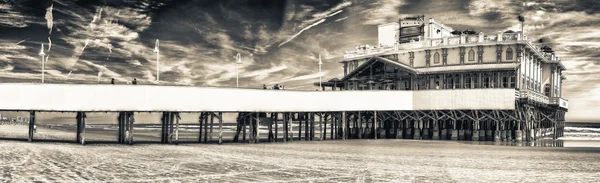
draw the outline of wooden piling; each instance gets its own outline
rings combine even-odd
[[[374,111],[373,128],[374,139],[377,139],[378,134],[377,125],[377,111]]]
[[[176,117],[175,138],[175,143],[178,144],[178,140],[179,140],[178,136],[179,128],[179,123],[181,118],[180,117],[180,113],[178,112],[174,114],[176,115]]]
[[[259,143],[260,141],[260,135],[259,137],[260,133],[259,134],[260,130],[260,122],[259,113],[256,113],[256,129],[255,131],[256,135],[255,139],[256,143]]]
[[[34,138],[35,130],[35,124],[36,118],[35,111],[30,111],[30,116],[29,127],[28,140],[29,142],[33,142]]]
[[[323,113],[321,112],[319,112],[319,140],[322,141],[324,136],[323,135]]]
[[[346,116],[346,112],[342,112],[341,114],[342,126],[342,140],[346,140],[347,138],[347,131],[346,127],[347,121]]]
[[[299,131],[298,136],[298,140],[300,141],[303,139],[301,138],[302,132],[302,121],[303,123],[302,119],[303,119],[302,113],[298,113],[298,125],[299,123],[298,127],[299,125],[298,133]]]
[[[199,127],[198,142],[201,143],[202,141],[202,137],[203,123],[204,113],[200,113],[199,120]]]
[[[209,142],[211,142],[211,144],[213,140],[213,136],[214,122],[214,112],[210,112],[209,115],[210,113],[210,125],[209,138]]]
[[[222,143],[223,129],[222,127],[223,125],[222,112],[220,112],[218,113],[219,123],[219,142],[218,142],[220,146]]]
[[[286,112],[282,113],[283,121],[283,132],[284,130],[283,138],[283,142],[286,143],[287,143],[288,135],[288,114],[289,113]]]
[[[277,142],[278,142],[278,113],[275,113],[274,121],[275,125],[275,136],[274,134],[275,138],[274,141]]]

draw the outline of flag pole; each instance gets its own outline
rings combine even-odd
[[[321,56],[319,53],[319,64],[318,62],[319,66],[319,86],[320,88],[318,89],[322,89],[322,73],[321,69],[322,63]]]
[[[157,82],[159,82],[159,40],[157,39],[155,43],[155,47],[154,52],[156,53],[156,57],[157,61],[156,70]]]
[[[242,63],[241,58],[241,56],[239,52],[236,56],[237,61],[236,62],[236,88],[240,87],[239,86],[239,67]]]
[[[41,46],[41,50],[39,54],[41,56],[42,60],[41,59],[42,65],[42,83],[44,83],[44,77],[45,69],[45,65],[44,58],[45,54],[43,50],[44,50],[44,45],[42,42]]]

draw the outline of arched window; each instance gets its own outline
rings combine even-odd
[[[507,48],[506,53],[506,60],[513,60],[513,52],[512,48],[508,47],[510,48]]]
[[[434,55],[434,64],[438,64],[440,61],[440,56],[438,52],[437,51]]]
[[[474,59],[475,53],[473,49],[471,49],[468,53],[468,61],[474,61]]]
[[[550,97],[551,97],[550,94],[550,90],[551,92],[550,87],[550,85],[548,84],[546,84],[544,88],[544,92],[545,96]]]

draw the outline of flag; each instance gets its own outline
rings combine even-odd
[[[155,47],[154,52],[157,53],[159,52],[159,40],[157,39],[155,43]]]
[[[53,25],[53,14],[52,16],[53,3],[48,9],[47,7],[47,11],[45,15],[45,19],[47,20],[47,26],[49,30],[49,34],[51,34]]]

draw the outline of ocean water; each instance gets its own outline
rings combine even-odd
[[[228,143],[223,145],[194,143],[175,145],[140,143],[132,146],[109,143],[92,143],[84,146],[70,142],[74,141],[75,134],[70,125],[39,127],[35,137],[41,142],[30,143],[16,140],[0,140],[0,182],[72,182],[95,181],[118,182],[600,182],[600,148],[599,144],[600,131],[595,126],[567,126],[565,137],[558,140],[545,140],[530,144],[518,144],[485,142],[413,140],[396,139],[362,140],[295,141],[286,143],[268,143],[250,144]],[[89,125],[86,134],[90,140],[105,141],[116,140],[116,129],[111,125]],[[136,141],[157,141],[161,131],[155,131],[156,126],[138,124],[134,130]],[[0,138],[26,139],[27,126],[10,126],[0,125]],[[182,135],[191,141],[197,140],[198,129],[192,125],[182,125]],[[234,131],[230,126],[224,138],[230,139]],[[266,128],[261,130],[261,137],[265,138]]]

